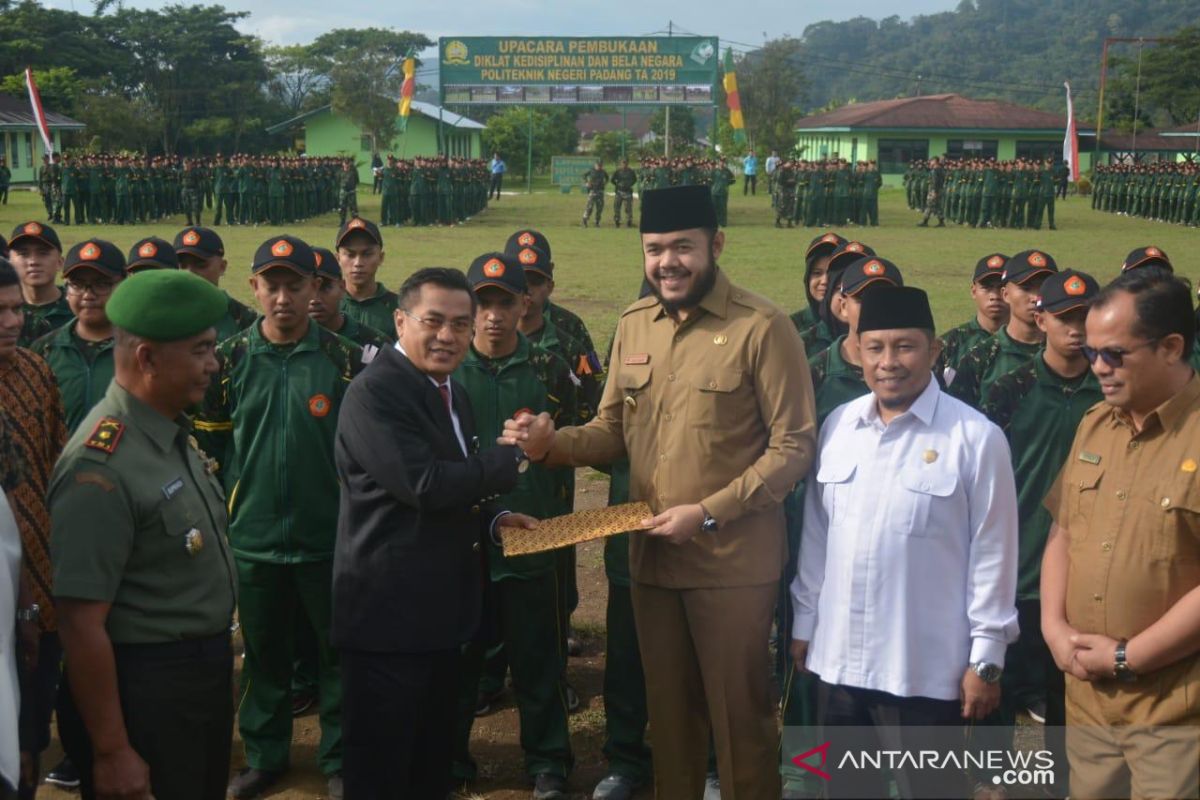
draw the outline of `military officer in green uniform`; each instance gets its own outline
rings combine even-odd
[[[793,227],[793,216],[796,199],[795,195],[797,183],[796,165],[790,160],[786,160],[777,167],[775,177],[775,195],[773,199],[775,210],[775,228],[783,228],[782,220],[786,220],[788,229]]]
[[[83,224],[84,220],[79,201],[79,192],[80,170],[75,160],[69,155],[64,155],[61,170],[61,183],[60,181],[62,204],[61,215],[63,225],[70,225],[72,208],[76,208],[76,224]]]
[[[59,704],[59,728],[67,754],[79,769],[83,797],[170,797],[185,800],[217,800],[223,796],[229,768],[233,714],[231,624],[236,600],[233,567],[226,538],[225,498],[212,473],[212,462],[198,448],[185,411],[199,401],[215,370],[213,321],[223,312],[223,299],[216,290],[186,272],[162,271],[129,281],[114,294],[110,307],[118,337],[115,380],[65,448],[52,477],[49,493],[53,586],[69,686]]]
[[[954,377],[946,383],[951,395],[976,408],[984,401],[992,384],[996,379],[1033,359],[1042,348],[1045,336],[1038,326],[1035,316],[1037,298],[1043,281],[1059,271],[1054,259],[1043,251],[1027,250],[1013,256],[1007,261],[1002,275],[1003,297],[1010,310],[1008,323],[995,334],[977,344],[964,354]]]
[[[210,228],[191,226],[180,231],[174,238],[173,246],[178,256],[180,267],[197,275],[218,287],[227,267],[223,242],[219,235]],[[256,312],[227,294],[227,313],[216,324],[219,342],[250,325],[258,316]]]
[[[981,258],[976,264],[971,285],[971,295],[976,311],[974,318],[940,335],[941,351],[935,362],[934,373],[947,385],[953,381],[962,358],[972,347],[995,334],[1008,322],[1009,308],[1002,298],[1002,276],[1009,256],[999,253],[992,253]]]
[[[314,247],[313,251],[317,262],[317,290],[307,308],[310,318],[332,332],[352,341],[363,349],[364,363],[368,363],[380,349],[391,345],[391,338],[351,317],[341,310],[341,304],[346,292],[346,287],[336,255],[326,248]]]
[[[345,159],[342,165],[342,170],[338,180],[339,191],[338,198],[339,224],[345,224],[348,213],[352,217],[358,216],[357,195],[357,188],[359,181],[358,172],[352,159]]]
[[[1012,731],[1018,711],[1029,710],[1046,725],[1047,744],[1056,752],[1065,753],[1065,680],[1041,634],[1040,569],[1052,521],[1043,503],[1070,453],[1076,430],[1086,411],[1104,399],[1084,351],[1087,306],[1100,290],[1093,277],[1070,269],[1048,276],[1041,287],[1036,313],[1037,323],[1045,335],[1045,348],[1033,359],[994,381],[980,409],[1005,432],[1009,443],[1017,489],[1019,517],[1018,571],[1016,600],[1020,633],[1019,640],[1009,646],[1002,675],[1000,708],[986,722]],[[1065,763],[1056,766],[1057,786],[1066,786]],[[997,749],[1007,749],[1013,745],[1003,733],[995,743]],[[985,737],[994,732],[977,728]]]
[[[564,798],[565,781],[573,763],[568,731],[566,699],[566,654],[562,642],[563,620],[567,613],[558,582],[559,555],[553,551],[507,558],[493,541],[489,549],[488,562],[498,616],[500,637],[511,669],[520,721],[520,737],[527,773],[533,781],[536,800]],[[480,441],[489,447],[503,431],[505,421],[526,409],[567,421],[577,418],[576,391],[568,364],[558,356],[529,342],[517,328],[529,299],[524,269],[517,258],[490,252],[475,259],[466,274],[478,301],[474,339],[469,353],[453,376],[469,394]],[[517,488],[499,500],[505,508],[539,518],[553,517],[571,510],[568,480],[570,470],[531,465],[520,477]],[[463,663],[463,683],[454,769],[455,778],[470,780],[475,777],[475,766],[468,753],[469,732],[473,721],[484,648],[479,642],[468,646]]]
[[[8,243],[8,258],[19,276],[24,302],[23,310],[26,316],[45,321],[52,330],[64,325],[74,318],[64,290],[57,285],[56,279],[63,266],[62,246],[53,227],[34,221],[18,224],[13,230]]]
[[[386,165],[381,172],[381,210],[380,219],[382,225],[399,225],[401,221],[399,217],[399,185],[398,181],[400,172],[394,155],[389,154]]]
[[[346,293],[341,303],[340,310],[356,321],[384,335],[391,341],[395,340],[394,313],[398,306],[398,296],[377,280],[377,273],[384,260],[382,237],[377,224],[356,216],[342,226],[335,240],[335,251],[346,286]]]
[[[317,638],[321,736],[316,761],[328,779],[330,797],[341,798],[341,689],[337,658],[329,643],[333,549],[338,501],[338,483],[333,460],[333,441],[341,399],[362,364],[361,348],[312,322],[305,311],[316,289],[316,261],[310,246],[292,236],[278,236],[263,242],[254,256],[251,284],[264,314],[257,323],[218,346],[219,379],[211,384],[196,424],[203,444],[219,461],[221,479],[229,496],[229,532],[237,570],[240,600],[239,614],[245,646],[239,728],[245,746],[247,768],[233,779],[228,790],[234,798],[254,798],[276,783],[289,766],[292,728],[291,693],[295,617],[304,616]]]
[[[615,188],[614,225],[619,228],[621,224],[621,212],[623,207],[625,211],[626,228],[632,227],[633,192],[637,181],[637,175],[630,166],[627,159],[622,159],[620,168],[613,173],[611,180]]]
[[[193,159],[186,159],[180,177],[181,192],[180,196],[188,226],[198,226],[202,225],[201,169]]]
[[[125,277],[125,256],[114,244],[100,239],[89,239],[73,247],[65,259],[64,273],[67,299],[76,318],[32,343],[30,349],[48,363],[56,378],[62,397],[68,431],[73,433],[95,405],[103,398],[114,375],[114,328],[105,308],[116,287]]]
[[[594,222],[596,228],[600,226],[605,200],[604,192],[609,180],[608,173],[604,170],[602,161],[597,159],[593,167],[586,171],[583,177],[584,188],[587,194],[587,199],[581,225],[586,228],[594,210],[595,217]]]

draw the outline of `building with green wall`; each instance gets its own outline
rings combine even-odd
[[[398,136],[390,145],[380,145],[378,151],[384,160],[390,154],[403,158],[436,156],[441,152],[454,157],[482,158],[481,132],[485,129],[483,124],[428,103],[413,100],[406,131]],[[373,153],[371,137],[364,134],[361,128],[349,119],[335,113],[330,104],[269,127],[266,131],[273,134],[295,132],[295,147],[313,157],[352,156],[357,160],[361,181],[372,182],[371,162]],[[439,126],[443,145],[439,149]]]
[[[1066,117],[1001,101],[969,99],[956,94],[940,94],[852,104],[801,119],[796,126],[798,156],[810,160],[839,157],[850,162],[876,160],[886,185],[899,185],[910,161],[934,157],[1015,159],[1020,158],[1061,158]],[[1080,170],[1090,170],[1090,155],[1081,149]],[[1077,123],[1079,133],[1092,130]]]
[[[11,181],[15,184],[29,184],[35,182],[45,148],[35,122],[28,97],[0,94],[0,155],[4,156],[12,173]],[[46,120],[56,152],[62,152],[61,136],[64,131],[81,131],[86,127],[83,123],[44,108]]]

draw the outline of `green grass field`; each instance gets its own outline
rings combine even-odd
[[[853,226],[838,231],[849,238],[860,238],[900,266],[908,283],[929,291],[940,328],[948,328],[971,315],[969,288],[971,271],[977,258],[992,251],[1011,253],[1035,247],[1053,255],[1061,267],[1088,271],[1103,283],[1116,275],[1125,256],[1133,247],[1154,244],[1170,254],[1179,273],[1194,280],[1200,275],[1200,230],[1092,212],[1087,197],[1057,203],[1057,231],[976,230],[952,226],[942,229],[914,227],[920,218],[905,207],[902,191],[886,189],[881,197],[881,227],[862,229]],[[556,264],[556,300],[584,317],[599,348],[605,347],[621,309],[634,299],[640,283],[641,259],[636,231],[611,226],[612,197],[608,197],[604,227],[584,229],[578,224],[585,200],[577,191],[566,196],[546,184],[532,194],[508,194],[476,218],[455,228],[395,228],[385,231],[386,259],[379,278],[392,289],[417,267],[437,265],[465,268],[477,254],[502,248],[508,235],[521,226],[537,227],[551,239]],[[734,282],[768,296],[790,312],[803,304],[803,251],[818,229],[775,229],[766,192],[754,197],[731,196],[726,252],[720,261]],[[278,231],[268,227],[221,227],[230,266],[223,287],[244,301],[251,301],[247,280],[254,249],[272,233],[289,232],[315,244],[331,247],[338,223],[333,214]],[[181,217],[170,223],[140,226],[58,226],[65,249],[87,236],[106,237],[125,250],[140,237],[153,234],[170,240],[184,223]],[[13,191],[8,206],[0,206],[0,232],[7,235],[17,223],[45,216],[39,197],[33,192]],[[377,220],[380,199],[366,191],[359,194],[360,213]],[[205,222],[211,222],[212,211],[205,209]]]

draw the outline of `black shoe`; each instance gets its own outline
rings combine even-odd
[[[70,759],[65,757],[45,775],[45,782],[62,788],[75,789],[81,785],[78,771]]]
[[[598,783],[592,795],[592,800],[630,800],[640,784],[636,781],[626,776],[611,772]]]
[[[311,690],[303,690],[293,691],[291,703],[293,717],[299,717],[313,707],[317,698],[316,692]]]
[[[567,705],[567,710],[569,714],[574,713],[580,709],[581,705],[581,701],[576,691],[568,683],[565,690]]]
[[[565,793],[566,781],[563,777],[547,773],[541,773],[534,778],[533,800],[563,800],[567,797]]]
[[[486,692],[481,690],[477,695],[477,704],[474,712],[476,717],[486,716],[491,713],[493,705],[503,696],[504,692],[503,688],[493,692]]]
[[[228,794],[236,800],[246,800],[257,797],[277,782],[282,775],[282,771],[261,770],[252,768],[243,770],[230,781]]]
[[[1043,725],[1046,723],[1046,713],[1047,709],[1045,700],[1039,700],[1025,709],[1034,722]]]

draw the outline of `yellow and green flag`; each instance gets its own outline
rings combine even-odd
[[[730,124],[734,132],[735,143],[743,143],[746,139],[745,128],[733,59],[732,49],[728,47],[724,59],[724,68],[723,85],[726,96]]]
[[[415,56],[411,49],[406,56],[402,66],[404,78],[400,92],[399,111],[400,120],[398,129],[402,132],[406,131],[407,121],[411,111],[411,104],[415,89]]]

